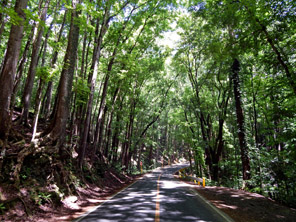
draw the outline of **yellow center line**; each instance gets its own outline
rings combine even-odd
[[[156,203],[155,218],[155,222],[159,222],[160,220],[160,200],[159,196],[160,192],[160,182],[161,174],[160,174],[157,181],[157,188]]]

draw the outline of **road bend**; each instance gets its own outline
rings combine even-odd
[[[102,204],[91,212],[75,220],[75,222],[112,222],[116,221],[135,222],[153,221],[158,222],[181,221],[220,222],[231,221],[231,219],[226,216],[220,211],[209,204],[193,191],[190,185],[184,183],[179,181],[172,175],[178,170],[188,165],[183,164],[179,164],[155,170],[151,173],[145,175],[144,177]]]

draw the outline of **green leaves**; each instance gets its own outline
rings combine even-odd
[[[9,21],[12,25],[16,25],[20,24],[21,21],[22,23],[22,19],[18,16],[17,12],[15,12],[14,8],[2,8],[1,6],[0,12],[9,16]],[[26,10],[24,10],[25,12],[26,14]]]
[[[52,80],[52,79],[54,76],[55,75],[54,72],[52,72],[50,67],[44,66],[46,67],[38,67],[36,70],[36,76],[40,78],[44,81],[47,82],[51,80]]]
[[[73,86],[73,90],[76,94],[76,101],[77,105],[84,105],[86,104],[88,100],[88,96],[90,92],[89,85],[88,87],[87,80],[81,79],[83,78],[78,77],[76,82],[75,82]]]

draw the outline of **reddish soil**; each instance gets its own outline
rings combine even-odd
[[[106,170],[101,178],[93,184],[88,181],[84,181],[83,187],[76,184],[75,189],[76,193],[66,197],[61,198],[58,196],[61,191],[55,184],[50,183],[48,177],[37,178],[37,176],[31,174],[38,171],[40,176],[44,169],[51,166],[46,164],[45,167],[36,169],[36,166],[27,161],[24,165],[26,164],[31,168],[30,172],[26,173],[27,179],[17,188],[11,184],[11,181],[5,181],[0,186],[0,222],[18,222],[22,221],[31,222],[44,222],[71,221],[76,218],[87,212],[108,198],[133,182],[137,180],[137,176],[129,176],[121,174],[111,169]],[[26,146],[30,146],[31,134],[31,130],[25,127],[14,124],[12,129],[13,134],[10,139],[6,155],[12,158],[16,158],[16,155]],[[20,114],[20,110],[15,110],[13,120],[15,120]],[[39,129],[45,126],[41,119],[38,132],[43,131]],[[43,175],[51,175],[46,172]],[[12,168],[9,164],[8,169]],[[10,163],[15,165],[15,162]]]
[[[52,203],[48,203],[40,205],[31,203],[24,197],[29,196],[29,190],[23,189],[19,191],[9,186],[0,186],[1,199],[10,199],[13,204],[9,211],[0,216],[0,221],[15,222],[15,221],[42,222],[71,221],[89,211],[113,195],[126,187],[138,178],[125,176],[120,178],[111,172],[105,173],[105,179],[100,188],[94,185],[89,185],[83,188],[77,188],[77,196],[69,196],[63,199],[61,204],[57,206]],[[296,221],[296,210],[282,205],[270,199],[258,194],[224,187],[204,187],[195,185],[195,189],[205,198],[222,211],[238,222],[261,222]],[[24,198],[18,198],[20,192],[21,193]],[[186,183],[194,184],[191,181]]]
[[[229,188],[223,187],[204,187],[196,185],[196,189],[202,196],[208,200],[215,206],[221,210],[232,218],[237,222],[276,222],[283,221],[296,222],[296,210],[282,205],[270,199],[256,193],[252,193],[241,190],[237,190]]]
[[[137,177],[131,177],[125,176],[125,178],[119,178],[111,172],[107,172],[109,174],[102,185],[103,189],[93,185],[89,185],[83,188],[77,188],[77,195],[69,196],[63,199],[61,203],[57,206],[51,202],[40,205],[31,203],[29,199],[23,198],[15,198],[19,192],[10,187],[0,186],[1,199],[10,199],[12,206],[9,211],[0,216],[0,221],[11,222],[18,222],[22,221],[31,222],[46,222],[67,221],[71,221],[89,211],[113,195],[126,187],[137,179]],[[25,197],[25,193],[29,191],[25,189],[20,191]]]

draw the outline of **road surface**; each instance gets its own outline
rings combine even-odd
[[[215,208],[212,207],[196,194],[190,186],[174,178],[173,173],[187,165],[179,164],[155,170],[153,172],[146,175],[141,179],[102,204],[93,211],[75,220],[75,222],[109,222],[114,221],[137,222],[152,221],[157,222],[162,221],[166,222],[173,221],[184,221],[217,222],[232,221]]]

